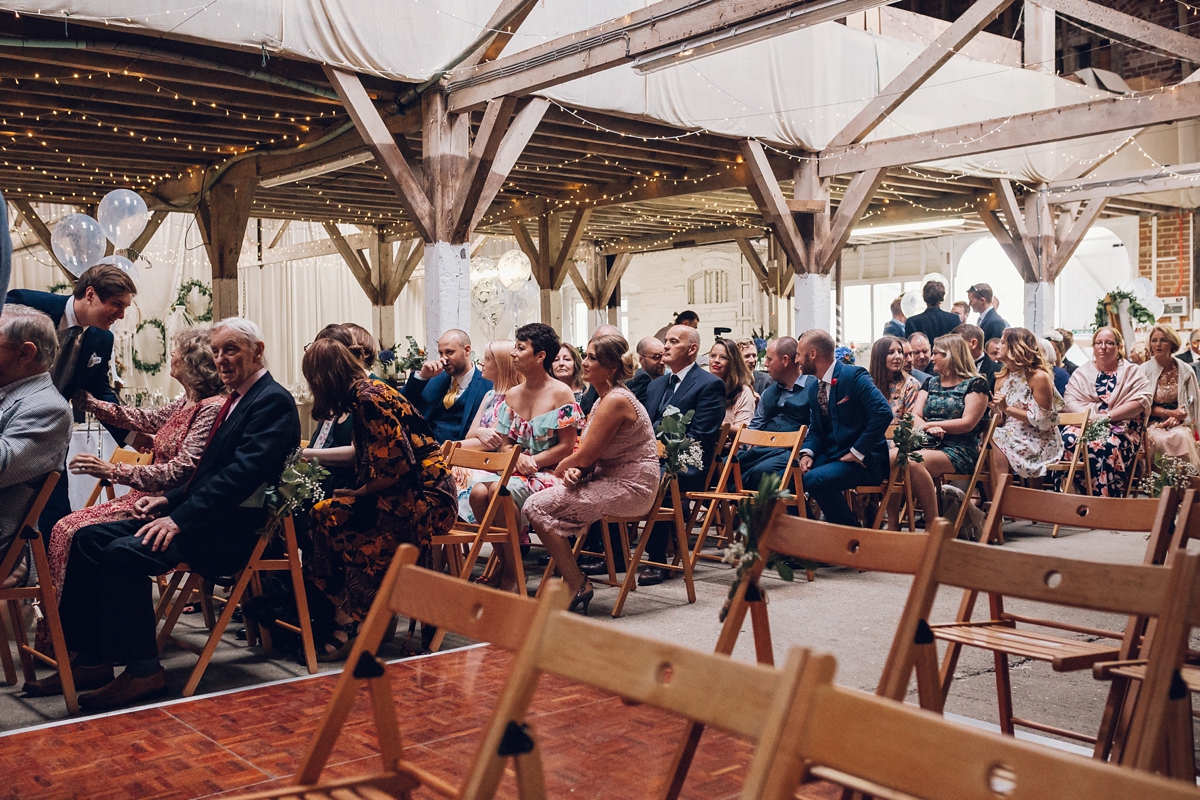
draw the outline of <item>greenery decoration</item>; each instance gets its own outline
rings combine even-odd
[[[1173,487],[1181,491],[1191,488],[1191,478],[1200,477],[1200,472],[1186,459],[1170,456],[1159,452],[1154,458],[1154,466],[1150,475],[1141,479],[1135,487],[1135,491],[1142,493],[1155,498],[1160,497],[1164,489],[1169,486]]]
[[[213,292],[210,286],[196,279],[192,279],[182,283],[171,308],[177,308],[182,310],[185,320],[189,325],[198,322],[213,322]],[[202,297],[208,300],[207,309],[201,313],[193,316],[190,311],[189,302],[192,290],[198,291]]]
[[[1113,423],[1110,417],[1104,416],[1098,416],[1090,421],[1088,425],[1081,434],[1083,439],[1089,443],[1093,443],[1107,439],[1113,431]],[[1116,432],[1121,433],[1123,428],[1118,428]]]
[[[397,369],[407,371],[413,371],[421,368],[427,359],[425,350],[419,346],[417,342],[413,336],[410,335],[405,337],[409,345],[407,353],[402,357],[396,359]],[[393,353],[396,353],[396,347],[392,346]]]
[[[330,476],[330,471],[320,466],[318,458],[306,459],[301,456],[303,450],[299,447],[290,456],[278,482],[265,490],[264,503],[270,514],[266,525],[261,533],[268,538],[276,534],[281,527],[283,518],[308,511],[325,496],[322,481]]]
[[[140,334],[146,327],[153,327],[159,332],[162,343],[162,350],[157,362],[147,362],[140,359],[135,343],[132,348],[132,355],[133,365],[135,369],[149,375],[157,375],[166,363],[168,354],[166,326],[162,320],[155,318],[148,318],[137,325],[135,332]]]
[[[694,409],[684,414],[676,406],[668,405],[656,430],[658,441],[662,443],[664,452],[665,469],[668,473],[676,475],[690,467],[700,469],[703,463],[703,453],[699,443],[694,439],[687,436],[687,428],[695,413]]]
[[[901,416],[893,432],[893,439],[897,452],[897,462],[903,470],[909,462],[921,463],[923,458],[919,451],[929,446],[928,437],[914,426],[914,417],[910,411]]]
[[[1134,294],[1128,291],[1120,289],[1114,289],[1099,300],[1097,304],[1094,323],[1094,329],[1111,325],[1115,327],[1119,318],[1119,308],[1122,301],[1129,301],[1128,312],[1132,320],[1152,326],[1157,321],[1152,312],[1145,308]]]
[[[62,294],[69,295],[73,293],[74,287],[69,283],[64,281],[60,281],[48,287],[47,291],[52,294]]]
[[[737,509],[739,538],[724,552],[723,561],[736,567],[735,577],[726,600],[719,614],[719,620],[723,622],[727,616],[736,593],[743,580],[749,580],[746,593],[746,601],[753,602],[763,599],[762,590],[758,583],[755,565],[763,559],[760,548],[760,543],[777,501],[789,498],[790,494],[781,488],[781,475],[769,473],[763,476],[756,493],[740,501]],[[763,567],[775,569],[784,581],[793,581],[794,575],[792,567],[781,557],[768,553]]]

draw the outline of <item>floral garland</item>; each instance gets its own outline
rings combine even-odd
[[[161,337],[162,343],[162,353],[156,362],[146,362],[141,360],[138,354],[136,345],[132,345],[132,361],[135,369],[149,375],[157,375],[166,363],[167,359],[167,333],[165,324],[162,320],[155,318],[150,318],[143,321],[136,326],[135,333],[140,333],[147,327],[153,327],[157,329]]]
[[[177,308],[181,309],[188,324],[192,324],[196,322],[213,322],[213,292],[211,287],[196,279],[191,279],[182,284],[176,297],[172,304],[172,308]],[[193,317],[188,309],[188,302],[193,289],[197,290],[203,298],[207,298],[208,302],[207,310]]]
[[[60,281],[48,287],[47,291],[51,294],[65,294],[70,295],[73,291],[73,287],[71,284],[64,281]]]
[[[749,581],[745,597],[748,602],[763,600],[764,596],[756,577],[755,566],[762,558],[760,543],[777,501],[786,499],[791,496],[781,485],[781,475],[768,473],[763,476],[756,494],[739,501],[737,512],[740,523],[737,530],[741,538],[730,545],[723,555],[723,561],[735,566],[735,577],[729,591],[728,596],[719,613],[719,621],[724,622],[729,612],[739,587],[743,581]],[[783,580],[791,582],[794,578],[794,571],[783,557],[769,553],[763,566],[775,569]]]
[[[1119,306],[1122,301],[1129,301],[1128,312],[1132,320],[1152,326],[1157,320],[1151,311],[1144,307],[1134,294],[1128,291],[1120,289],[1113,289],[1098,301],[1095,314],[1094,329],[1115,324],[1115,320],[1119,319]]]

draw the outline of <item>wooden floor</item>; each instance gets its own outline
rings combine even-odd
[[[333,689],[337,675],[324,675],[21,732],[0,739],[0,798],[193,798],[226,796],[288,783]],[[611,695],[551,677],[543,677],[529,716],[542,744],[549,796],[641,800],[652,797],[663,779],[684,724],[677,718],[648,707],[627,706]],[[507,673],[510,655],[482,646],[389,664],[399,717],[409,757],[455,783],[462,776]],[[752,751],[749,743],[719,731],[706,732],[683,794],[689,798],[736,798]],[[377,743],[363,690],[325,773],[330,776],[348,776],[377,768]],[[817,783],[805,786],[801,796],[814,800],[841,797],[836,787]],[[498,796],[513,798],[515,786],[509,774]]]

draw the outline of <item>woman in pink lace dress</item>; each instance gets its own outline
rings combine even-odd
[[[79,454],[68,465],[74,474],[88,474],[112,483],[131,487],[131,491],[111,501],[76,511],[61,519],[52,530],[48,556],[56,591],[60,597],[74,534],[82,527],[132,518],[134,503],[143,496],[160,494],[185,483],[191,477],[207,443],[210,432],[225,398],[221,393],[223,386],[215,368],[208,329],[188,329],[175,334],[170,362],[170,375],[182,384],[185,390],[185,396],[161,408],[137,408],[99,401],[85,392],[76,397],[76,403],[102,421],[153,436],[154,463],[147,465],[114,464],[89,454]],[[48,633],[39,622],[38,641],[48,643]]]
[[[599,399],[591,411],[579,449],[559,463],[555,471],[563,482],[531,495],[523,506],[526,516],[575,595],[570,608],[582,607],[584,615],[594,593],[590,582],[577,567],[567,536],[585,536],[589,526],[610,509],[620,509],[623,515],[636,516],[648,512],[656,497],[660,472],[653,428],[644,406],[620,383],[632,376],[634,370],[626,340],[618,335],[601,335],[589,342],[583,368],[585,380],[598,390]]]

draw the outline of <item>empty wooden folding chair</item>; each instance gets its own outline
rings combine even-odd
[[[976,489],[982,485],[986,490],[988,478],[987,469],[990,448],[993,436],[999,421],[998,415],[993,414],[980,438],[979,454],[971,474],[953,473],[944,474],[938,479],[939,489],[939,500],[941,495],[940,486],[955,482],[966,482],[967,486],[964,492],[963,502],[953,520],[953,524],[956,535],[961,529],[967,514],[970,501]]]
[[[0,604],[6,602],[24,678],[28,683],[36,680],[33,662],[35,658],[56,669],[61,679],[64,699],[69,713],[74,715],[79,710],[73,678],[61,622],[55,588],[42,535],[37,529],[39,518],[61,476],[60,472],[51,472],[45,478],[26,515],[17,535],[0,561]],[[40,606],[49,630],[54,656],[50,658],[34,649],[29,643],[21,613],[21,602],[30,599]],[[38,581],[35,585],[4,588],[3,584],[25,553],[28,546]],[[17,679],[2,612],[0,608],[0,659],[8,686],[15,684]]]
[[[612,612],[614,618],[620,616],[628,594],[636,589],[637,573],[641,566],[650,566],[682,573],[689,604],[696,602],[692,561],[689,552],[682,498],[677,476],[665,472],[661,478],[655,500],[648,513],[635,517],[625,516],[618,514],[606,515],[601,519],[606,531],[612,523],[622,526],[622,545],[626,547],[631,540],[626,526],[630,526],[639,531],[637,545],[633,549],[626,561],[626,574]],[[670,524],[674,528],[675,562],[659,562],[644,560],[644,554],[652,529],[656,523]]]
[[[177,597],[167,608],[164,622],[157,636],[158,645],[160,649],[169,641],[200,656],[182,691],[182,696],[189,697],[194,693],[232,618],[234,612],[259,574],[274,571],[288,571],[295,600],[299,626],[280,620],[257,620],[264,623],[270,622],[300,635],[307,671],[314,675],[318,669],[310,616],[293,520],[291,516],[285,516],[281,523],[286,553],[283,558],[264,558],[264,552],[270,540],[261,536],[251,554],[246,567],[235,576],[232,587],[221,614],[210,631],[204,647],[199,648],[172,635],[184,605],[193,590],[202,588],[203,578],[184,564],[178,566],[175,572],[189,575]],[[262,641],[265,651],[270,653],[272,645],[269,634],[263,629]],[[255,622],[246,618],[248,639]],[[261,590],[260,584],[255,583],[256,590]]]
[[[138,466],[152,464],[154,456],[152,452],[143,453],[122,448],[116,448],[109,459],[109,463],[116,464],[124,464]],[[102,477],[97,482],[83,507],[90,507],[99,502],[101,493],[105,493],[105,503],[114,500],[116,496],[113,484]]]
[[[1087,495],[1093,495],[1093,485],[1088,456],[1087,443],[1081,433],[1086,430],[1091,418],[1091,413],[1089,409],[1080,413],[1063,412],[1059,414],[1059,427],[1076,426],[1081,430],[1073,450],[1063,452],[1066,457],[1047,466],[1045,471],[1048,479],[1053,473],[1066,472],[1062,485],[1062,492],[1069,494],[1076,493],[1076,476],[1082,469]],[[1057,524],[1052,531],[1052,537],[1057,537],[1059,530]]]

